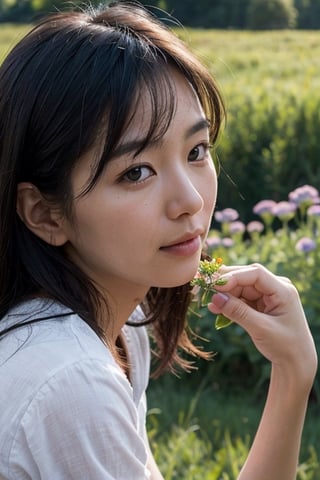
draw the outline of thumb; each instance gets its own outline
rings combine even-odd
[[[224,293],[218,292],[213,295],[211,301],[208,305],[208,310],[215,314],[219,314],[222,313],[226,317],[232,321],[238,324],[247,330],[253,322],[256,323],[256,318],[260,313],[253,309],[242,300]]]

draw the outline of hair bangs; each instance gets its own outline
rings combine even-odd
[[[110,159],[122,153],[130,153],[122,145],[123,139],[134,123],[141,121],[144,112],[140,105],[146,104],[150,110],[148,114],[148,122],[139,135],[132,143],[130,150],[133,156],[137,156],[147,147],[160,141],[168,130],[176,109],[176,98],[172,71],[165,60],[160,56],[156,61],[153,54],[152,62],[146,58],[140,59],[138,68],[128,68],[131,78],[129,82],[132,88],[123,89],[120,85],[116,85],[102,122],[99,134],[96,141],[96,160],[95,167],[88,183],[81,195],[85,195],[93,188],[100,177]],[[137,64],[136,60],[129,55],[127,62]],[[128,81],[125,71],[121,75]]]

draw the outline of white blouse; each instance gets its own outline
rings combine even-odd
[[[0,478],[16,480],[112,480],[146,480],[151,476],[147,468],[146,410],[145,391],[148,383],[150,359],[148,337],[144,327],[123,326],[130,367],[130,383],[110,352],[91,328],[76,313],[58,318],[58,314],[69,313],[66,307],[48,300],[34,300],[23,304],[11,311],[0,323],[1,330],[11,324],[30,320],[34,318],[53,317],[29,326],[23,326],[9,333],[0,339]],[[129,320],[138,322],[144,318],[141,310],[137,309]]]

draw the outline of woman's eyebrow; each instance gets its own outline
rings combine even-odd
[[[210,125],[210,124],[209,120],[205,118],[201,118],[201,119],[187,129],[185,133],[185,138],[187,138],[200,131],[206,129],[206,130],[209,129]]]
[[[136,139],[138,140],[134,140],[126,142],[117,146],[112,155],[112,159],[133,152],[135,152],[140,149],[143,142],[142,140]]]
[[[116,158],[129,153],[138,151],[141,147],[143,140],[139,139],[136,139],[131,141],[126,142],[118,146],[113,153],[112,158]],[[202,118],[187,129],[184,135],[185,140],[186,139],[198,132],[205,129],[207,130],[210,126],[210,122],[206,118]],[[158,140],[150,141],[150,146],[153,146],[162,142],[162,138]]]

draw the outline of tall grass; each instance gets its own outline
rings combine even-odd
[[[169,376],[165,377],[157,383],[151,383],[148,396],[149,400],[148,430],[151,445],[157,462],[166,480],[236,480],[247,456],[263,407],[265,392],[263,388],[259,399],[246,390],[242,394],[220,391],[213,378],[204,380],[196,371],[189,380],[184,374],[180,380]],[[318,480],[320,476],[320,455],[318,447],[320,440],[320,419],[315,408],[310,408],[308,412],[303,437],[303,442],[297,476],[297,480]]]
[[[320,31],[267,31],[261,32],[210,30],[180,30],[179,35],[190,44],[195,53],[206,63],[218,80],[222,89],[228,97],[236,95],[240,91],[249,91],[261,88],[272,93],[283,92],[287,93],[289,89],[304,91],[318,88],[320,84],[319,65],[318,60],[320,53]]]
[[[319,66],[318,61],[320,54],[320,31],[276,31],[258,32],[190,29],[181,29],[176,32],[209,67],[218,80],[221,88],[228,96],[232,91],[255,88],[262,88],[273,92],[280,91],[288,91],[288,87],[303,91],[319,87],[320,83]],[[28,25],[0,24],[0,62],[17,41],[32,27]]]

